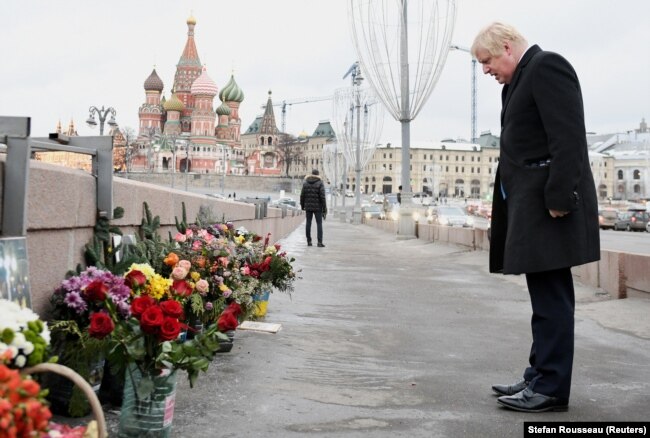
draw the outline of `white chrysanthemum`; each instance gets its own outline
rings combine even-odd
[[[18,355],[15,359],[14,363],[15,363],[16,366],[20,368],[24,367],[27,361],[26,357],[23,355]]]
[[[276,254],[277,252],[277,248],[274,246],[268,246],[265,251],[265,254],[272,255]]]
[[[27,342],[25,337],[23,333],[21,332],[17,332],[14,334],[14,338],[12,341],[12,345],[16,346],[18,348],[23,348],[26,342]]]
[[[40,335],[46,343],[46,345],[50,345],[51,337],[49,329],[47,325],[47,322],[43,322],[43,329]]]
[[[30,355],[34,350],[34,344],[30,342],[26,341],[22,348],[22,350],[23,354],[28,355]]]

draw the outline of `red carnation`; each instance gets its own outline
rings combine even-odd
[[[233,312],[224,311],[217,321],[219,331],[223,332],[236,329],[238,325],[238,321],[236,317]]]
[[[178,319],[182,317],[183,313],[183,309],[182,305],[178,302],[173,300],[168,300],[160,303],[160,307],[164,315],[170,317]]]
[[[90,318],[89,335],[92,337],[99,339],[103,339],[113,331],[115,326],[110,316],[105,313],[101,312],[97,312],[92,314]]]
[[[140,321],[142,331],[148,334],[158,334],[161,326],[164,320],[164,316],[162,310],[157,306],[151,306],[146,309],[142,315]]]
[[[104,301],[109,290],[108,286],[104,282],[100,280],[95,280],[86,286],[85,290],[83,292],[87,300],[92,301]]]
[[[177,319],[172,317],[165,317],[160,327],[159,338],[162,341],[167,341],[172,340],[177,338],[181,330],[181,325]]]
[[[125,277],[125,284],[133,290],[137,290],[141,288],[145,285],[147,280],[145,274],[138,270],[131,270]]]
[[[171,289],[178,295],[182,297],[186,297],[192,294],[192,289],[188,282],[185,280],[174,280]]]
[[[133,301],[131,305],[131,311],[132,315],[139,319],[146,309],[150,307],[155,305],[156,303],[155,299],[149,296],[145,295],[145,296],[136,297]]]

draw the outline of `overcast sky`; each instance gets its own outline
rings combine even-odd
[[[334,90],[350,84],[341,78],[356,59],[349,32],[346,0],[128,0],[98,1],[4,0],[0,4],[3,27],[0,36],[0,90],[0,115],[32,116],[32,136],[43,136],[53,131],[59,118],[65,126],[74,117],[80,135],[99,134],[85,125],[89,106],[114,106],[120,126],[138,127],[138,108],[144,101],[143,83],[155,66],[165,85],[164,93],[168,98],[176,66],[186,41],[188,15],[196,17],[195,38],[200,59],[219,88],[224,87],[232,71],[245,96],[240,111],[243,132],[261,111],[260,106],[266,102],[267,91],[272,89],[274,102],[332,95]],[[621,132],[636,128],[643,117],[650,119],[650,0],[458,0],[453,43],[469,47],[477,31],[495,19],[515,25],[529,40],[544,49],[559,52],[572,63],[580,78],[583,92],[587,129],[598,133]],[[471,63],[469,54],[452,50],[439,80],[424,109],[412,123],[412,142],[470,137],[470,95]],[[478,131],[499,132],[500,85],[478,72]],[[320,120],[331,119],[332,101],[297,104],[287,110],[287,131],[296,135],[304,130],[310,135]],[[381,142],[400,143],[400,125],[387,115]],[[276,106],[276,120],[280,127],[280,111]]]

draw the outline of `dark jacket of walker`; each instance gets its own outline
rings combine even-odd
[[[300,203],[302,210],[316,212],[316,211],[327,212],[325,190],[324,185],[319,175],[309,175],[305,178],[300,197]]]

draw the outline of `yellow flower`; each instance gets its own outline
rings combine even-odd
[[[169,289],[172,284],[172,280],[163,277],[158,274],[154,274],[150,280],[146,290],[147,290],[147,294],[156,299],[156,300],[160,300],[166,294],[167,294]]]
[[[242,245],[245,240],[245,237],[242,235],[238,236],[233,239],[240,245]]]
[[[190,276],[194,282],[198,281],[200,278],[200,274],[198,272],[194,271],[190,273]]]
[[[219,285],[219,289],[223,292],[224,292],[230,289],[223,283]]]

